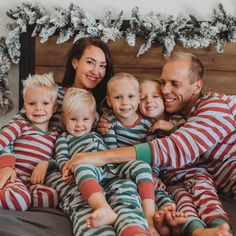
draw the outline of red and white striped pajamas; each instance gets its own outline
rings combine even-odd
[[[30,179],[32,172],[39,162],[51,160],[54,153],[54,145],[56,137],[60,132],[59,128],[54,128],[46,133],[35,128],[25,119],[21,118],[11,123],[0,132],[0,152],[8,145],[13,143],[13,148],[14,154],[3,153],[0,157],[0,168],[7,167],[14,167],[17,175],[16,181],[12,183],[8,181],[0,192],[0,207],[9,209],[26,211],[30,206],[49,207],[56,207],[58,203],[58,199],[57,192],[52,188],[48,186],[39,184],[33,185],[30,183]]]
[[[227,213],[223,210],[223,207],[218,197],[216,188],[215,183],[213,179],[207,172],[204,168],[195,167],[197,168],[192,168],[180,170],[175,171],[164,175],[165,184],[168,186],[167,190],[177,204],[177,210],[188,214],[189,217],[197,219],[200,218],[206,225],[210,225],[212,221],[217,218],[223,219],[229,223],[229,217]]]

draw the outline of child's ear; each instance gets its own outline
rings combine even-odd
[[[112,108],[111,101],[110,102],[110,97],[108,96],[106,96],[106,101],[108,105],[108,106]]]

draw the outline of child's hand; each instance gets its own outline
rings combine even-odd
[[[15,169],[14,169],[11,167],[4,167],[0,169],[0,189],[2,189],[8,180],[13,183],[14,182],[15,182],[16,177],[16,173]]]
[[[165,190],[166,188],[165,184],[160,180],[158,178],[154,177],[153,178],[154,190]]]
[[[63,165],[61,169],[63,177],[64,176],[70,175],[69,174],[68,166],[70,161],[68,161],[70,160],[66,161]]]
[[[43,184],[44,182],[44,181],[48,167],[49,164],[48,161],[42,161],[37,164],[37,165],[34,169],[31,176],[31,180],[30,178],[32,184]]]
[[[68,169],[68,167],[69,161],[67,161],[62,168],[62,175],[63,179],[66,183],[71,184],[75,182],[75,180],[73,174],[74,173],[71,173]]]
[[[153,132],[153,134],[156,130],[169,131],[175,126],[173,124],[167,121],[163,120],[158,120],[158,122],[157,120],[151,128],[151,132]]]
[[[63,174],[63,179],[66,183],[71,184],[75,183],[75,179],[73,175],[64,176]]]

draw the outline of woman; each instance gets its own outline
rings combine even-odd
[[[97,228],[88,228],[86,225],[87,216],[94,210],[84,201],[78,201],[79,187],[74,184],[69,185],[64,182],[60,172],[51,172],[46,179],[46,184],[50,185],[58,191],[60,203],[59,206],[70,218],[73,224],[73,233],[78,236],[87,235],[130,235],[135,236],[148,235],[147,226],[138,197],[137,190],[135,184],[129,180],[123,179],[115,179],[104,188],[108,202],[115,212],[119,215],[114,227],[110,225]],[[69,52],[68,55],[65,74],[63,82],[63,86],[87,89],[92,91],[99,106],[106,92],[106,84],[112,73],[112,63],[110,51],[104,42],[98,38],[95,37],[81,38],[72,48]],[[56,115],[53,121],[58,123],[61,112],[61,103],[66,91],[66,87],[58,86],[58,101],[59,107]]]
[[[86,89],[91,90],[95,98],[97,103],[98,108],[106,94],[106,86],[107,82],[111,76],[113,71],[111,54],[109,49],[103,41],[98,38],[94,37],[88,37],[86,38],[82,38],[75,43],[70,50],[67,55],[66,68],[64,78],[62,82],[62,86],[58,86],[58,108],[56,113],[53,117],[53,125],[61,126],[60,118],[62,110],[61,111],[61,106],[64,95],[68,87],[73,87]]]

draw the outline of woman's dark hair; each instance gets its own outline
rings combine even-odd
[[[75,42],[70,50],[67,55],[66,68],[64,76],[62,83],[63,86],[69,87],[73,85],[75,78],[75,70],[72,65],[72,60],[75,58],[79,60],[82,56],[84,52],[85,49],[90,46],[94,46],[100,48],[103,52],[105,56],[106,62],[106,72],[104,77],[102,80],[92,91],[97,103],[98,108],[99,107],[106,94],[106,86],[108,81],[113,74],[113,69],[111,53],[108,47],[99,37],[89,36],[90,37],[86,37],[82,38]]]

